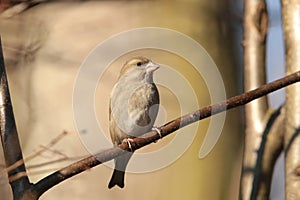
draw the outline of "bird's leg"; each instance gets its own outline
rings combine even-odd
[[[133,152],[133,151],[132,147],[131,142],[133,142],[133,139],[131,138],[124,138],[122,142],[123,143],[127,143],[128,146],[131,152]]]
[[[160,138],[161,140],[162,137],[161,132],[159,128],[154,126],[152,129],[152,130],[156,131]]]

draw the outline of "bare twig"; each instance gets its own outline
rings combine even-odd
[[[5,170],[0,171],[0,175],[2,173],[9,173],[19,167],[23,165],[24,165],[24,163],[42,154],[43,152],[51,150],[50,148],[53,146],[64,137],[68,132],[66,131],[64,131],[61,133],[53,139],[45,146],[41,146],[32,153],[25,157],[24,159],[20,160],[19,160],[11,165],[5,168]],[[65,154],[61,155],[66,159],[67,159]],[[53,153],[57,153],[57,151],[56,151]],[[22,173],[23,175],[26,173]],[[27,169],[29,169],[28,166]],[[15,177],[14,180],[16,180]],[[20,177],[19,175],[18,177]]]
[[[27,168],[29,170],[37,169],[42,167],[47,166],[58,163],[60,163],[68,161],[74,161],[74,162],[87,157],[89,155],[84,155],[86,156],[80,156],[68,157],[60,158],[52,160],[45,162],[40,163],[31,165],[27,165],[26,169]],[[30,170],[30,174],[38,174],[38,172],[31,172]],[[47,169],[48,173],[49,172],[54,170]],[[56,169],[57,170],[60,168]]]
[[[285,195],[285,199],[300,199],[300,175],[299,171],[300,167],[300,158],[299,154],[300,150],[300,138],[299,134],[300,126],[300,85],[299,83],[286,88],[286,123],[284,139],[285,147],[285,188],[286,190]],[[300,49],[300,0],[282,0],[282,15],[283,21],[284,33],[286,56],[286,75],[294,72],[300,70],[300,59],[299,55]]]
[[[69,133],[66,131],[64,131],[50,141],[46,146],[39,146],[39,148],[35,150],[34,151],[34,152],[24,158],[25,162],[26,162],[40,155],[44,152],[47,151],[58,142],[65,136]]]
[[[127,143],[123,143],[118,146],[99,153],[94,156],[90,156],[51,174],[38,182],[25,192],[23,199],[37,199],[46,191],[52,187],[69,178],[86,170],[108,161],[124,154],[125,151],[136,150],[160,139],[160,135],[158,135],[156,131],[150,131],[137,138],[134,138],[131,144],[131,149],[129,148]],[[158,128],[161,130],[161,136],[164,137],[177,130],[192,123],[235,107],[243,105],[253,100],[261,97],[269,93],[300,81],[300,70],[298,72],[268,84],[264,85],[259,88],[231,98],[222,102],[213,105],[207,106],[199,110],[195,111],[173,120]]]

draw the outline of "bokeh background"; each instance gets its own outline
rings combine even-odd
[[[26,161],[30,181],[35,182],[52,172],[87,155],[88,152],[82,143],[75,128],[72,109],[72,97],[75,78],[82,62],[95,47],[112,35],[134,28],[150,26],[168,28],[181,32],[191,37],[204,47],[217,65],[224,81],[227,97],[233,96],[242,92],[242,50],[240,44],[242,40],[242,1],[237,0],[211,1],[200,0],[152,1],[134,0],[120,1],[60,1],[44,1],[25,10],[18,4],[7,9],[8,1],[2,1],[1,6],[3,10],[0,17],[0,31],[17,126],[25,159],[34,154],[34,158]],[[139,174],[130,173],[126,175],[125,188],[108,190],[107,185],[113,170],[105,166],[97,166],[58,185],[44,194],[41,199],[119,199],[125,200],[144,199],[200,199],[227,200],[238,199],[239,180],[241,169],[243,134],[243,111],[241,107],[227,112],[225,125],[220,138],[212,152],[203,159],[198,159],[198,153],[207,129],[209,118],[191,126],[198,126],[198,132],[191,146],[177,161],[167,167],[154,172]],[[181,66],[182,72],[189,76],[190,68],[183,58],[157,51],[144,51],[127,54],[115,62],[97,88],[95,109],[99,120],[107,132],[109,93],[118,75],[122,62],[129,56],[142,54],[151,58],[155,61],[173,66]],[[283,49],[279,4],[270,0],[268,9],[271,15],[270,34],[268,38],[273,46],[268,46],[268,64],[273,67],[268,69],[268,80],[273,80],[283,75]],[[189,81],[196,92],[199,103],[195,105],[189,105],[191,110],[210,104],[209,94],[202,78],[190,76]],[[160,88],[161,95],[167,121],[179,115],[177,102],[173,94],[166,89]],[[8,188],[6,177],[1,174],[0,199],[11,199],[11,193]],[[167,144],[174,136],[170,136],[140,151],[149,151]],[[271,100],[272,105],[276,107],[282,100]],[[189,127],[182,129],[182,134],[189,134]],[[283,97],[281,93],[276,93],[272,99]],[[274,197],[280,197],[280,190],[276,189]],[[48,144],[58,137],[58,141],[52,146]],[[281,176],[276,176],[276,182],[281,183]],[[275,188],[282,188],[281,184],[275,186]],[[2,158],[1,167],[5,166]]]

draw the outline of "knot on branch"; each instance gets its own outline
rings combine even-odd
[[[256,28],[258,32],[260,37],[259,36],[259,41],[262,43],[264,43],[266,38],[268,26],[268,16],[265,2],[259,2],[256,9],[256,14],[253,16],[255,17],[254,22]]]

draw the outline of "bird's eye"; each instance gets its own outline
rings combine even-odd
[[[139,62],[135,65],[140,66],[142,65],[142,62]]]

